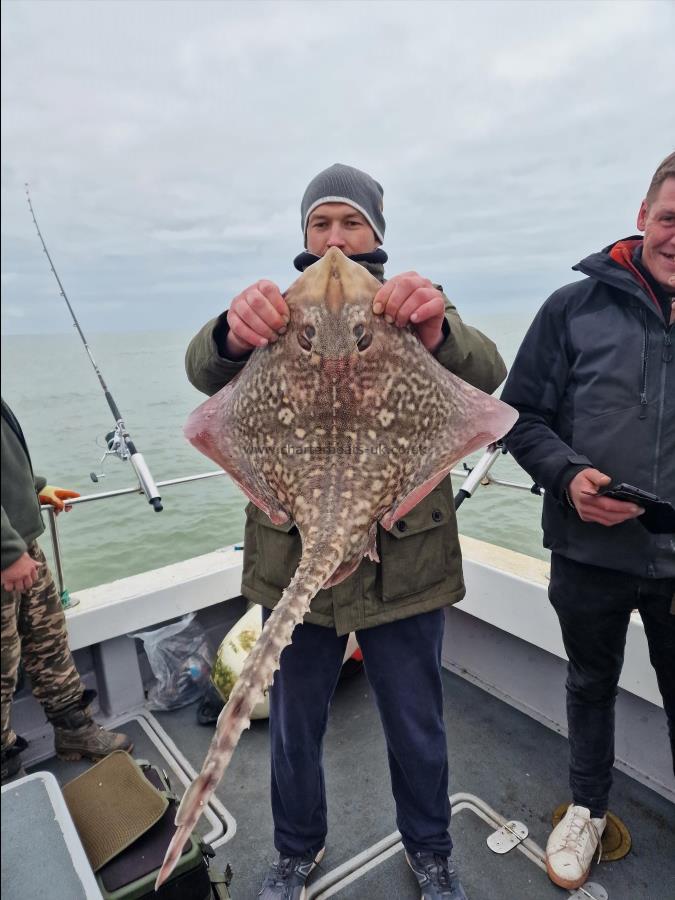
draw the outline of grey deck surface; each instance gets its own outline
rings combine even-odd
[[[450,793],[465,792],[476,794],[503,816],[525,822],[535,843],[545,846],[552,810],[567,798],[567,740],[456,675],[444,671],[445,710],[451,771]],[[319,878],[396,830],[383,735],[367,681],[362,673],[340,683],[334,699],[324,751],[329,812],[329,831],[326,854],[313,878]],[[633,840],[633,851],[622,861],[595,866],[590,879],[604,886],[611,900],[673,900],[675,879],[675,805],[616,770],[611,809],[628,824]],[[231,889],[234,900],[254,900],[267,864],[274,856],[270,807],[267,722],[256,722],[244,734],[217,794],[237,821],[236,835],[218,850],[214,864],[221,870],[229,861],[234,873]],[[543,871],[516,850],[503,857],[492,854],[485,842],[491,828],[468,809],[461,810],[453,820],[454,856],[470,900],[544,900],[569,897],[569,893],[552,885]],[[420,894],[400,852],[335,895],[342,900],[416,900]],[[196,770],[200,768],[214,729],[197,725],[195,705],[170,713],[156,713],[156,717]],[[133,721],[129,728],[138,742],[133,755],[159,762],[156,751]],[[52,762],[37,768],[50,768],[62,782],[76,776],[82,764]]]
[[[450,794],[462,791],[476,794],[502,815],[525,822],[534,841],[544,847],[549,832],[551,811],[567,798],[567,740],[456,675],[444,671],[445,711],[451,769]],[[384,738],[367,680],[362,673],[340,683],[334,699],[324,751],[329,812],[329,831],[326,854],[316,873],[317,878],[396,830],[394,806],[391,797]],[[633,838],[633,851],[621,862],[601,864],[592,871],[592,880],[605,886],[611,900],[673,900],[675,879],[675,805],[616,770],[611,809],[627,823]],[[231,888],[234,900],[254,900],[267,862],[274,858],[269,793],[267,722],[257,722],[244,734],[217,794],[238,822],[235,837],[218,851],[217,861],[230,862],[234,872]],[[452,828],[456,860],[469,900],[543,900],[568,897],[569,893],[552,885],[545,874],[516,850],[499,858],[484,843],[491,829],[468,809],[458,813]],[[341,900],[412,900],[420,895],[400,852],[365,877],[338,892]],[[194,706],[172,713],[157,714],[157,718],[196,768],[200,768],[213,730],[196,725]]]

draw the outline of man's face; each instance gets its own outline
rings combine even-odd
[[[642,257],[643,262],[657,282],[670,291],[675,289],[675,178],[669,177],[662,184],[655,198],[649,203],[645,200],[641,205],[637,222],[638,227],[644,234]]]
[[[311,212],[307,227],[307,251],[321,257],[332,247],[337,247],[347,256],[371,252],[378,247],[379,243],[372,228],[362,214],[346,203],[323,203]]]

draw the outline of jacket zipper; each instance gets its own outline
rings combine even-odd
[[[673,360],[671,334],[672,330],[672,326],[667,326],[664,330],[664,341],[662,353],[661,381],[655,447],[655,459],[653,473],[654,490],[658,495],[659,464],[661,455],[661,446],[662,428],[666,398],[666,385],[667,365]]]
[[[640,394],[640,400],[641,408],[639,416],[641,420],[647,418],[647,384],[648,364],[649,342],[649,336],[646,310],[642,308],[643,339],[642,358],[642,372]]]

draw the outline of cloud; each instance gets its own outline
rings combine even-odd
[[[635,211],[655,166],[675,146],[675,130],[664,111],[675,107],[670,61],[675,6],[658,2],[437,3],[429,2],[308,3],[42,2],[8,2],[2,6],[2,262],[13,277],[2,282],[7,331],[64,331],[69,325],[26,209],[23,182],[29,180],[39,223],[72,303],[98,329],[195,328],[225,307],[235,292],[259,277],[271,277],[285,287],[294,277],[291,260],[301,247],[299,200],[309,177],[337,160],[371,171],[384,184],[390,273],[414,267],[445,284],[464,308],[533,302],[570,277],[569,267],[588,252],[632,231]],[[8,310],[21,310],[20,323]]]

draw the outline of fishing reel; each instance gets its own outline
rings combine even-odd
[[[106,449],[99,463],[100,468],[103,464],[108,456],[115,456],[124,461],[128,460],[132,456],[126,440],[126,430],[123,424],[119,422],[114,430],[109,432],[105,436]],[[97,483],[106,476],[105,472],[98,472],[91,471],[90,476],[92,482]]]
[[[156,484],[142,454],[138,452],[121,418],[119,418],[113,431],[107,433],[105,437],[106,449],[100,461],[101,466],[108,456],[115,456],[124,461],[130,461],[138,480],[140,489],[145,495],[153,509],[157,512],[162,510],[161,498]],[[97,483],[101,477],[105,477],[104,473],[91,472],[90,476],[93,482]]]

